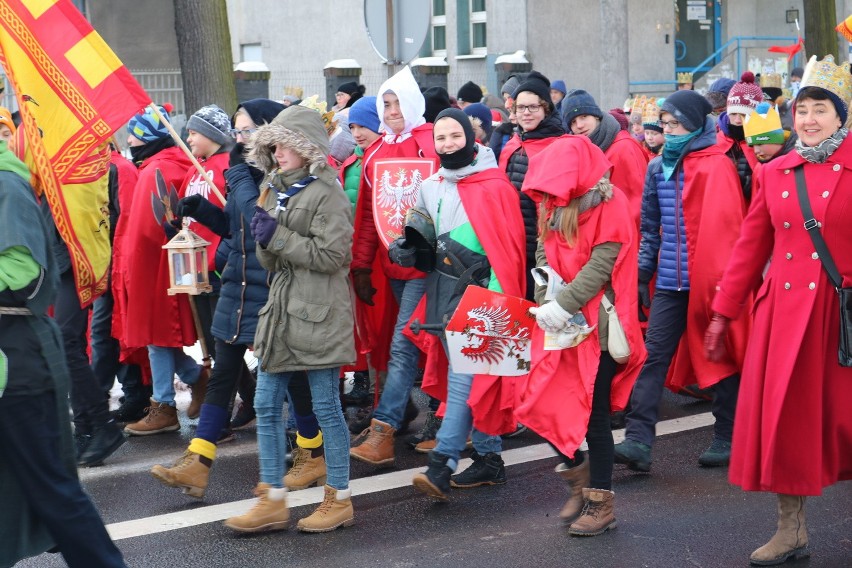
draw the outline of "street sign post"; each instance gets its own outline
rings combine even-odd
[[[364,15],[368,37],[373,47],[382,60],[388,64],[388,78],[394,74],[396,66],[406,64],[418,56],[428,33],[431,16],[431,3],[421,0],[364,0]]]

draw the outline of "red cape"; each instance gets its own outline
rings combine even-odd
[[[525,285],[525,233],[519,205],[518,193],[500,169],[491,168],[462,179],[457,183],[461,202],[505,295],[522,297]],[[517,398],[516,385],[523,377],[503,377],[483,374],[474,376],[468,403],[471,408],[474,426],[484,433],[495,435],[513,431],[517,423],[514,414]],[[421,390],[438,400],[447,401],[447,376],[449,363],[441,343],[436,336],[424,333],[414,337],[406,327],[406,333],[428,356]],[[426,302],[425,296],[412,318],[424,318]]]
[[[704,337],[712,314],[711,303],[740,231],[744,216],[745,205],[737,174],[732,162],[723,152],[719,144],[687,154],[682,163],[685,173],[683,195],[684,220],[687,239],[690,292],[686,330],[680,341],[677,352],[669,369],[666,386],[676,393],[684,387],[697,382],[704,389],[741,370],[751,323],[750,306],[732,323],[728,338],[728,357],[720,362],[709,362],[704,355]]]
[[[359,355],[369,355],[369,366],[377,370],[386,370],[389,357],[390,344],[398,312],[398,306],[390,288],[389,278],[406,280],[425,277],[424,273],[412,268],[404,268],[391,264],[385,248],[379,241],[372,213],[372,182],[367,181],[372,160],[383,158],[410,156],[421,156],[434,158],[437,167],[437,158],[432,137],[432,125],[428,123],[414,129],[410,138],[399,144],[386,144],[382,138],[377,139],[365,152],[355,214],[352,269],[371,268],[372,285],[377,291],[373,298],[374,306],[369,306],[359,300],[355,299],[356,345]]]
[[[636,378],[646,358],[646,352],[637,316],[638,310],[638,233],[623,192],[616,187],[610,200],[580,214],[577,242],[570,247],[560,233],[550,232],[543,244],[548,264],[567,282],[572,281],[589,260],[593,247],[608,242],[623,243],[612,272],[611,282],[615,295],[615,307],[632,349],[628,363],[620,365],[612,383],[611,402],[612,410],[622,410],[625,406]],[[543,332],[537,325],[533,332],[531,370],[522,388],[521,401],[516,411],[517,418],[556,446],[564,455],[573,456],[587,433],[593,393],[601,352],[597,329],[576,348],[548,351],[543,350]],[[554,145],[547,156],[539,157],[548,161],[531,170],[523,186],[554,195],[565,195],[565,189],[552,187],[561,178],[570,179],[568,160],[559,160],[560,149]],[[581,309],[590,326],[597,326],[602,290]],[[571,164],[574,179],[581,177]],[[566,175],[559,175],[561,165]]]
[[[559,137],[552,137],[522,140],[516,132],[503,148],[500,155],[499,164],[500,171],[506,172],[509,159],[514,152],[519,148],[523,148],[529,158],[531,158],[543,150],[555,140],[564,136],[570,136],[566,134]]]
[[[177,188],[182,181],[190,163],[183,151],[175,147],[170,147],[156,154],[141,164],[127,223],[123,244],[127,251],[132,251],[132,258],[117,269],[115,285],[117,306],[124,306],[122,332],[119,338],[124,352],[152,344],[165,347],[180,347],[194,344],[197,338],[188,300],[184,295],[169,296],[166,291],[169,286],[169,275],[166,252],[161,248],[167,241],[163,228],[155,222],[151,204],[151,195],[156,192],[155,172],[158,168],[162,173],[167,185],[172,184]]]
[[[642,146],[631,136],[625,131],[619,131],[613,142],[604,154],[612,164],[610,181],[623,192],[628,200],[630,213],[635,222],[638,230],[641,216],[641,206],[645,177],[649,159],[647,153],[643,151]]]

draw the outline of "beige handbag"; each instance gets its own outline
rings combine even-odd
[[[619,364],[624,364],[629,360],[630,352],[629,344],[624,330],[614,306],[604,294],[601,299],[601,303],[608,316],[608,340],[607,345],[610,356]]]

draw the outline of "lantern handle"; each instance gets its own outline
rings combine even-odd
[[[152,102],[149,106],[159,119],[166,127],[170,134],[177,144],[184,152],[201,175],[213,192],[218,198],[223,205],[226,200],[221,191],[216,186],[208,175],[209,172],[205,170],[194,156],[175,130],[169,121],[162,114],[156,104]]]

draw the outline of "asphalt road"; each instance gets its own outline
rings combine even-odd
[[[455,490],[449,503],[436,503],[418,493],[409,483],[412,474],[425,465],[425,456],[414,453],[397,440],[397,467],[377,470],[354,461],[351,474],[356,516],[355,526],[323,534],[303,534],[294,530],[250,536],[235,535],[221,524],[221,519],[251,507],[251,489],[258,479],[254,430],[239,432],[237,441],[222,446],[211,477],[211,486],[202,502],[159,484],[147,473],[153,463],[169,463],[180,455],[194,432],[194,422],[187,421],[179,433],[130,440],[102,467],[81,471],[81,476],[130,567],[343,567],[446,568],[547,567],[747,567],[749,553],[772,536],[775,526],[775,498],[769,494],[745,493],[727,482],[726,469],[701,469],[695,460],[711,439],[709,404],[667,394],[661,419],[670,433],[660,436],[654,450],[654,461],[650,475],[635,474],[617,465],[614,480],[618,528],[594,539],[569,537],[556,516],[568,493],[553,470],[557,462],[541,438],[529,431],[504,443],[509,481],[506,485],[468,490]],[[812,557],[784,565],[795,567],[852,567],[852,485],[841,484],[828,489],[822,497],[810,499],[807,508]],[[309,514],[321,498],[319,488],[289,493],[293,520]],[[60,557],[46,554],[17,564],[22,567],[64,566]]]

